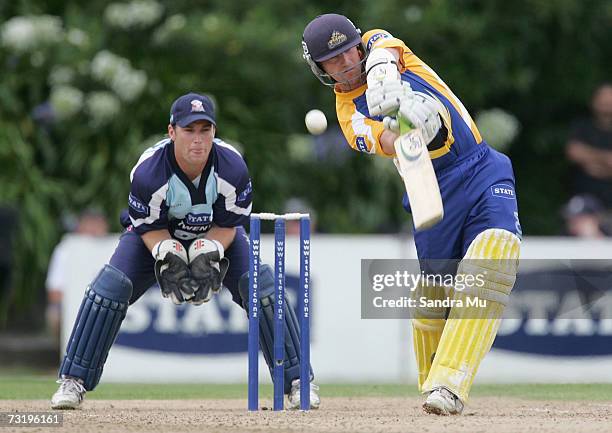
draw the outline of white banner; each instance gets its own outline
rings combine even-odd
[[[416,382],[416,373],[411,337],[411,326],[409,320],[361,320],[360,289],[360,259],[415,258],[413,240],[402,236],[346,236],[314,235],[312,239],[311,342],[312,365],[318,382]],[[110,353],[103,376],[103,381],[170,382],[247,382],[246,334],[247,323],[244,311],[232,301],[227,289],[203,306],[174,306],[170,300],[162,298],[157,287],[153,287],[129,309],[118,338]],[[525,382],[612,381],[612,356],[552,356],[529,353],[529,335],[514,341],[511,337],[519,328],[514,324],[502,325],[499,343],[505,346],[504,350],[493,349],[483,363],[478,377],[480,382]],[[85,288],[112,254],[118,238],[114,236],[100,240],[88,237],[68,236],[65,240],[68,244],[71,268],[63,304],[63,341],[65,345],[70,334]],[[612,241],[583,241],[561,238],[531,238],[523,243],[522,258],[612,258]],[[298,239],[288,236],[286,259],[288,297],[292,298],[299,267]],[[262,236],[262,262],[273,263],[273,245],[271,236]],[[566,334],[567,339],[577,339],[587,348],[592,335],[574,335],[571,331]],[[260,356],[260,375],[262,379],[269,377],[264,360]]]

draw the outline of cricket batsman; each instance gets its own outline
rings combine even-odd
[[[177,98],[171,107],[167,138],[148,149],[142,154],[130,174],[129,212],[122,215],[122,223],[126,228],[113,255],[86,289],[59,371],[59,388],[51,399],[52,409],[73,409],[79,407],[86,393],[93,390],[100,380],[107,357],[129,306],[138,300],[147,290],[160,288],[162,295],[177,304],[187,303],[198,305],[205,303],[224,286],[230,291],[234,302],[244,309],[248,303],[248,285],[249,254],[248,237],[243,226],[248,220],[252,206],[252,184],[245,161],[236,149],[215,136],[217,126],[213,102],[206,96],[189,92]],[[284,384],[290,408],[300,408],[299,362],[300,329],[292,305],[286,302]],[[274,274],[270,265],[261,265],[259,278],[260,318],[260,346],[271,372],[273,365]],[[310,406],[318,409],[320,402],[317,386],[310,382]]]
[[[493,344],[504,309],[515,281],[522,233],[519,223],[513,170],[509,158],[488,146],[481,136],[468,111],[440,77],[407,47],[405,43],[382,29],[370,30],[363,35],[347,17],[335,13],[317,16],[305,27],[302,43],[304,58],[315,75],[323,84],[334,87],[337,117],[348,144],[356,151],[396,158],[395,142],[400,138],[398,121],[403,118],[419,131],[429,153],[443,205],[443,219],[432,227],[415,229],[414,237],[421,266],[429,259],[461,259],[456,273],[485,275],[483,287],[445,292],[445,287],[423,285],[417,289],[431,300],[449,296],[455,301],[475,294],[486,301],[486,307],[456,308],[419,308],[412,319],[414,348],[417,362],[419,391],[427,395],[423,407],[426,412],[441,415],[461,414],[480,363]],[[377,81],[370,75],[382,69],[393,70],[399,79]],[[404,195],[403,205],[409,213],[413,204]]]

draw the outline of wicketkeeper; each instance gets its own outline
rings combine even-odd
[[[157,282],[163,296],[169,298],[176,304],[188,303],[199,305],[208,301],[223,285],[229,289],[235,303],[244,308],[248,303],[248,237],[243,226],[248,220],[252,205],[252,186],[247,167],[241,155],[234,147],[215,137],[216,123],[213,104],[208,97],[192,93],[180,97],[173,103],[167,128],[169,136],[144,152],[130,173],[129,214],[122,215],[122,223],[126,228],[113,255],[86,290],[59,372],[59,388],[52,398],[52,409],[71,409],[79,406],[86,392],[94,389],[99,382],[108,353],[116,337],[129,305],[135,302]],[[290,304],[286,302],[285,367],[285,389],[291,409],[300,406],[299,359],[300,333],[296,315]],[[262,265],[259,274],[260,320],[260,345],[269,368],[273,367],[274,276],[270,266]],[[313,409],[319,406],[318,387],[310,383],[310,404]]]
[[[419,311],[413,321],[414,346],[419,371],[418,382],[420,391],[428,395],[423,407],[428,413],[444,414],[461,414],[480,362],[491,347],[498,329],[502,312],[514,283],[519,255],[521,232],[518,216],[514,176],[510,159],[487,146],[465,107],[435,72],[420,59],[400,40],[383,30],[370,30],[363,35],[345,16],[334,14],[317,16],[305,27],[302,44],[304,57],[317,79],[334,88],[338,121],[350,146],[357,151],[389,157],[395,157],[394,144],[399,135],[397,114],[420,130],[429,151],[442,197],[444,216],[441,222],[429,229],[416,230],[414,236],[419,259],[426,268],[426,259],[463,259],[458,272],[486,275],[485,286],[478,289],[478,296],[487,300],[487,308],[452,308],[449,312],[438,309]],[[380,82],[368,88],[368,75],[382,68],[397,69],[400,79]],[[420,292],[431,299],[446,297],[445,287],[419,287]],[[470,294],[452,290],[450,296],[460,299]],[[410,212],[410,205],[405,194],[403,206]]]

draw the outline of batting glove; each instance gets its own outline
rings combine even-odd
[[[381,81],[376,83],[371,87],[366,90],[366,98],[370,116],[379,116],[394,113],[397,111],[402,101],[410,97],[413,92],[409,83],[399,80],[397,81]]]
[[[428,94],[420,92],[411,92],[408,96],[401,101],[398,112],[398,116],[400,116],[415,127],[420,129],[423,135],[424,140],[428,144],[436,137],[442,125],[439,110],[441,103],[435,98]]]
[[[393,117],[387,116],[383,118],[383,124],[384,128],[394,133],[399,135],[400,133],[400,128],[398,120]]]

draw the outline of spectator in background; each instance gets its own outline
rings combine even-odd
[[[306,213],[310,214],[310,232],[312,233],[316,232],[316,216],[314,210],[304,199],[293,197],[286,201],[284,208],[284,213]],[[299,236],[300,232],[300,220],[286,220],[286,236]]]
[[[576,121],[572,127],[566,149],[567,156],[576,166],[576,172],[574,180],[574,193],[579,194],[589,194],[599,199],[604,208],[612,210],[612,83],[604,83],[595,90],[591,102],[592,118]]]
[[[602,238],[610,235],[610,232],[606,229],[603,217],[603,206],[597,198],[589,195],[578,195],[571,198],[569,202],[563,207],[562,214],[566,222],[566,233],[571,236],[586,238]]]
[[[70,265],[67,261],[67,256],[66,243],[63,239],[55,248],[52,254],[48,270],[46,282],[47,296],[47,303],[46,318],[48,329],[53,333],[59,348],[59,343],[61,324],[61,304],[65,287],[66,274],[70,271]],[[108,234],[108,223],[105,217],[99,210],[93,209],[87,209],[80,214],[76,223],[71,231],[75,234],[96,237],[102,237]]]

